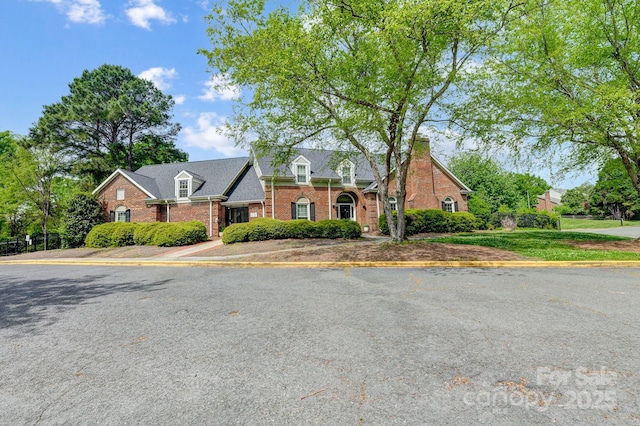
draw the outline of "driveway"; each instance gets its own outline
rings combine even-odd
[[[0,276],[0,425],[72,424],[227,425],[307,425],[542,424],[630,424],[639,422],[640,269],[291,269],[142,268],[1,265]]]
[[[585,232],[599,234],[611,235],[616,236],[636,238],[640,238],[640,226],[623,226],[625,227],[602,229],[578,229],[570,230],[570,232]]]

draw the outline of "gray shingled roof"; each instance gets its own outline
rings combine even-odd
[[[128,176],[128,177],[157,198],[160,192],[156,183],[154,179],[147,176],[136,173],[126,170],[119,170]]]
[[[334,169],[343,159],[347,159],[354,163],[355,167],[356,180],[363,181],[371,181],[375,180],[371,167],[363,154],[359,153],[349,153],[338,151],[324,150],[301,148],[296,148],[289,160],[289,164],[283,165],[277,168],[272,166],[273,156],[267,155],[256,158],[260,169],[264,176],[269,176],[294,177],[289,167],[290,163],[296,159],[300,155],[304,156],[311,164],[311,179],[325,178],[338,179],[342,178]]]
[[[233,180],[241,171],[249,161],[248,157],[211,160],[182,163],[175,163],[144,166],[129,175],[133,179],[159,199],[175,199],[175,183],[174,178],[183,170],[205,182],[193,192],[192,197],[203,196],[215,196],[224,195],[225,190],[229,188]]]
[[[235,203],[260,200],[264,200],[265,196],[262,186],[258,178],[255,170],[253,166],[249,166],[244,172],[231,189],[228,194],[228,198],[226,202],[231,203]]]

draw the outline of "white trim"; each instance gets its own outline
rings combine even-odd
[[[438,167],[450,178],[461,188],[460,192],[463,194],[474,192],[461,181],[447,168],[438,160],[432,155],[431,156],[432,162]]]
[[[152,199],[158,199],[143,187],[130,177],[122,170],[118,168],[93,191],[92,190],[92,194],[96,194],[113,181],[118,174],[122,176]]]
[[[351,187],[356,186],[355,177],[355,167],[354,163],[347,159],[344,159],[340,164],[337,171],[338,174],[341,178],[341,182],[343,186]],[[346,183],[344,180],[344,170],[345,166],[349,168],[349,174],[350,182]]]
[[[329,210],[328,208],[329,214],[329,215],[328,219],[331,220],[332,218],[332,211],[331,192],[331,178],[330,180],[329,178],[327,187],[328,189],[328,202]]]
[[[336,200],[336,207],[337,215],[337,219],[342,219],[340,216],[340,206],[343,205],[347,205],[351,207],[351,216],[350,220],[357,221],[357,211],[355,199],[350,194],[346,192],[342,192],[338,197]],[[337,199],[341,197],[341,196],[345,195],[349,197],[352,201],[351,203],[341,203],[337,201]]]
[[[311,175],[310,166],[311,164],[309,160],[304,157],[305,156],[300,155],[293,161],[291,167],[291,171],[293,175],[295,183],[299,185],[310,185],[310,173]],[[305,166],[305,174],[306,182],[298,182],[298,166]]]

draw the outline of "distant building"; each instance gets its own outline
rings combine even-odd
[[[558,190],[550,189],[545,192],[544,194],[537,197],[538,203],[536,206],[537,210],[541,211],[545,210],[551,212],[554,207],[562,205],[561,200],[563,193]]]

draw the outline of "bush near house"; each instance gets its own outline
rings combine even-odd
[[[162,223],[158,222],[152,223],[140,223],[112,222],[94,226],[87,236],[85,242],[85,246],[94,248],[117,247],[132,245],[151,245],[165,247],[171,247],[189,245],[208,240],[206,228],[199,220],[190,222]]]
[[[260,218],[247,223],[233,224],[225,228],[222,239],[224,244],[230,244],[242,242],[258,241],[293,238],[298,239],[310,238],[349,239],[360,238],[362,231],[358,222],[347,220],[325,220],[318,222],[314,222],[304,219],[285,221],[274,219],[264,218]]]
[[[556,229],[557,229],[559,215],[545,211],[528,211],[519,213],[507,212],[497,212],[492,214],[491,221],[492,225],[497,228],[502,226],[503,221],[508,220],[515,222],[518,228]]]
[[[453,213],[440,210],[430,209],[425,210],[413,209],[406,209],[405,214],[407,236],[414,235],[420,233],[438,233],[461,232],[469,232],[478,228],[477,220],[473,214],[466,212],[459,212]],[[386,219],[386,215],[382,214],[379,218],[379,228],[381,232],[388,235],[389,231]],[[396,216],[394,211],[394,221]]]

